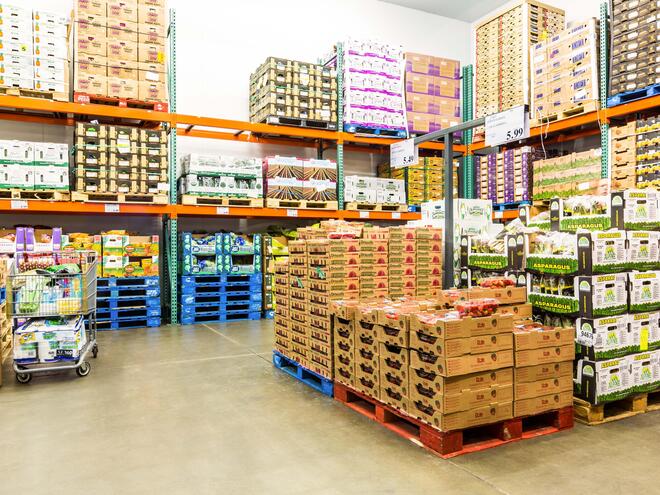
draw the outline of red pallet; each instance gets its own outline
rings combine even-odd
[[[163,102],[145,101],[111,97],[75,92],[73,100],[75,103],[86,104],[99,104],[116,106],[122,108],[133,108],[164,112],[168,112],[168,102]]]
[[[534,416],[509,419],[492,424],[445,432],[440,431],[421,421],[382,403],[377,400],[335,381],[334,386],[334,398],[348,407],[381,424],[386,428],[443,458],[449,458],[498,446],[513,442],[558,432],[573,427],[573,410],[572,406]]]

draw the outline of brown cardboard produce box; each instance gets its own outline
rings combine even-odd
[[[575,348],[573,342],[569,345],[558,346],[516,351],[515,356],[515,363],[516,367],[535,366],[541,364],[547,364],[565,361],[572,361],[575,357]]]
[[[502,385],[513,385],[513,369],[509,368],[477,373],[455,377],[444,377],[436,373],[431,373],[413,368],[410,368],[410,378],[409,380],[411,387],[419,385],[429,393],[431,397],[435,394],[454,395],[467,391],[476,390]],[[428,391],[433,389],[433,393]]]
[[[417,399],[409,402],[409,414],[419,418],[442,431],[448,431],[467,428],[492,423],[511,418],[513,417],[513,402],[496,403],[465,411],[448,414],[444,414],[437,410],[430,402]]]
[[[499,369],[513,366],[513,349],[499,351],[481,354],[466,355],[452,358],[445,358],[415,350],[411,350],[410,363],[411,368],[420,369],[429,372],[437,373],[443,376],[449,377]]]
[[[513,330],[515,350],[519,351],[531,349],[536,349],[544,347],[554,347],[568,345],[572,345],[575,338],[575,328],[545,327],[536,327],[531,330],[519,329]]]
[[[381,388],[388,387],[397,390],[407,397],[409,396],[409,382],[408,384],[409,375],[408,377],[409,369],[396,370],[384,367],[381,365],[379,378],[381,386]]]
[[[388,344],[401,347],[408,347],[409,341],[409,332],[405,329],[393,327],[385,326],[377,324],[373,326],[376,331],[376,336],[378,341]]]
[[[469,299],[493,298],[498,300],[501,305],[512,304],[523,304],[527,302],[527,292],[525,287],[489,288],[482,288],[478,287],[469,289],[468,294]]]
[[[531,318],[533,313],[533,305],[530,303],[524,303],[526,304],[507,305],[498,307],[496,314],[503,315],[512,315],[516,319],[524,319]]]
[[[513,331],[513,317],[509,315],[494,315],[490,317],[454,319],[444,318],[442,313],[433,314],[428,313],[424,314],[414,314],[410,315],[409,322],[411,331],[419,331],[427,335],[434,335],[443,339],[464,338],[508,332]]]
[[[409,349],[380,342],[379,347],[380,367],[381,371],[384,369],[403,370],[408,368],[410,364],[410,360]]]
[[[573,403],[573,393],[571,388],[571,390],[533,398],[521,400],[516,400],[514,403],[514,416],[516,417],[532,415],[554,410],[572,405]]]
[[[427,353],[448,357],[455,357],[467,354],[477,354],[497,351],[509,349],[513,349],[513,335],[510,333],[505,333],[458,339],[441,340],[437,337],[426,335],[420,332],[412,332],[410,335],[410,348],[423,351]]]
[[[516,384],[524,382],[534,382],[536,381],[567,376],[573,377],[573,363],[569,361],[562,361],[562,362],[534,365],[535,366],[518,367],[514,368],[514,380]]]
[[[516,382],[514,388],[514,397],[516,401],[553,394],[570,391],[573,389],[573,380],[571,374],[563,376],[528,382]]]
[[[380,400],[386,404],[394,408],[404,412],[409,412],[409,402],[408,397],[403,394],[402,391],[397,388],[382,384],[381,381],[380,396]]]
[[[429,391],[417,384],[411,385],[409,396],[411,400],[418,400],[432,403],[434,408],[445,414],[448,414],[472,409],[499,402],[513,401],[513,388],[512,384],[496,385],[480,389],[462,391],[461,393],[450,395],[442,395],[438,394],[431,397],[428,394]]]

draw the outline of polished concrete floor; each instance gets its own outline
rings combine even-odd
[[[5,369],[5,384],[0,390],[0,494],[221,494],[563,494],[600,494],[660,493],[660,413],[650,413],[599,427],[578,426],[572,430],[444,461],[275,369],[271,363],[271,322],[246,322],[110,332],[100,334],[100,354],[87,378],[72,375],[36,378],[27,386],[15,384],[11,371]]]

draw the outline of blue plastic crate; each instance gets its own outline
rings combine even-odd
[[[180,277],[181,281],[181,286],[184,287],[193,286],[191,287],[212,286],[221,286],[223,283],[223,278],[222,274],[216,274],[214,275],[183,275]]]
[[[607,106],[612,107],[638,100],[655,96],[660,94],[660,83],[646,87],[622,93],[612,96],[607,99]]]
[[[333,383],[331,379],[322,376],[302,366],[298,363],[277,351],[273,351],[273,362],[274,366],[288,374],[303,383],[329,397],[333,397]]]
[[[242,292],[219,293],[197,294],[181,294],[180,303],[188,305],[203,304],[220,304],[234,302],[261,302],[263,297],[261,292],[240,291]]]
[[[102,290],[97,290],[97,299],[120,299],[158,297],[160,296],[160,287],[142,287],[140,288],[130,288],[120,289],[110,288]]]
[[[263,279],[263,274],[260,272],[251,274],[241,275],[223,274],[222,279],[225,284],[240,283],[261,283]]]

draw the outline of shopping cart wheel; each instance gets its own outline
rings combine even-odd
[[[98,354],[98,346],[99,345],[95,344],[92,349],[92,354],[94,358],[97,358]]]
[[[26,384],[30,382],[32,378],[32,374],[30,373],[16,373],[16,378],[18,382],[22,384]]]
[[[84,361],[77,369],[76,367],[76,373],[81,377],[87,376],[91,371],[91,366],[88,362]]]

